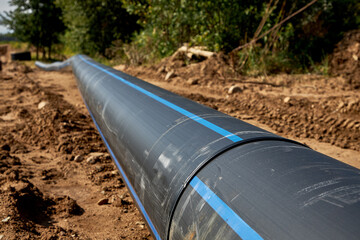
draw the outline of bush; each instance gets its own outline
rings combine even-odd
[[[156,51],[162,56],[168,56],[185,43],[192,45],[200,45],[207,46],[209,50],[218,51],[229,51],[231,50],[247,39],[247,34],[255,29],[261,17],[259,13],[263,7],[263,1],[256,0],[252,1],[225,0],[213,1],[197,0],[177,1],[156,0],[142,4],[127,2],[127,10],[133,13],[137,13],[141,16],[144,32],[135,37],[135,41],[142,41],[141,38],[151,38],[150,44],[154,46]]]
[[[148,56],[167,56],[173,53],[176,49],[185,44],[206,46],[209,50],[228,52],[252,39],[256,32],[258,36],[270,29],[282,20],[308,3],[308,0],[288,1],[271,1],[271,5],[258,0],[250,1],[226,0],[213,1],[197,0],[174,1],[156,0],[145,0],[139,1],[123,0],[128,12],[138,14],[143,29],[141,33],[135,35],[133,47],[146,49]],[[258,41],[258,46],[239,54],[250,54],[246,64],[238,63],[243,65],[241,71],[251,72],[251,66],[257,66],[267,73],[282,71],[289,72],[291,68],[308,69],[316,63],[321,61],[333,50],[334,46],[341,38],[346,31],[359,28],[359,3],[355,0],[318,0],[315,4],[273,31]],[[264,24],[260,24],[263,18]]]
[[[122,0],[57,0],[57,3],[63,11],[63,20],[68,29],[64,37],[66,45],[70,47],[72,51],[79,52],[95,56],[97,53],[106,57],[106,49],[111,47],[113,41],[118,40],[125,42],[129,42],[133,33],[141,28],[136,22],[138,18],[137,16],[131,15],[123,8]]]

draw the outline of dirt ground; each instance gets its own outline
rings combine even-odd
[[[71,70],[48,73],[16,63],[6,64],[0,78],[0,239],[152,239],[144,221],[135,206],[123,182],[87,112],[80,96]]]
[[[7,63],[0,76],[0,239],[152,239],[145,223],[129,195],[127,190],[94,126],[77,89],[75,79],[69,68],[58,72],[46,72],[18,63]],[[219,56],[201,62],[187,63],[180,59],[168,59],[156,65],[145,67],[128,67],[120,64],[117,68],[154,84],[280,135],[305,143],[312,148],[360,169],[360,91],[347,87],[347,81],[341,77],[326,77],[318,75],[282,75],[252,78],[228,74]]]

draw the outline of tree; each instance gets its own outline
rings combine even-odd
[[[216,1],[200,0],[176,0],[172,1],[162,0],[144,0],[140,1],[128,0],[122,0],[129,11],[141,16],[143,27],[153,40],[154,46],[159,51],[161,56],[165,56],[170,54],[185,43],[207,46],[211,50],[228,52],[234,48],[247,38],[247,33],[255,31],[257,24],[261,19],[260,13],[264,5],[264,1],[256,0],[220,0]]]
[[[129,42],[133,32],[140,29],[140,27],[137,23],[138,17],[134,15],[130,15],[123,7],[122,1],[118,0],[57,0],[56,4],[62,8],[64,15],[64,22],[68,29],[65,35],[65,40],[67,44],[73,51],[80,52],[92,55],[99,53],[104,56],[106,56],[106,49],[109,48],[114,40],[120,40],[124,42]]]
[[[14,11],[5,12],[5,16],[0,14],[2,24],[6,25],[14,31],[14,36],[21,41],[28,42],[36,47],[36,57],[38,60],[39,54],[39,50],[43,49],[43,58],[46,58],[46,47],[48,50],[48,58],[51,59],[51,51],[53,44],[59,42],[59,36],[65,31],[65,27],[60,18],[62,15],[61,9],[54,4],[55,0],[9,0],[10,5],[16,7]]]
[[[293,17],[291,15],[313,1],[307,0],[298,0],[294,1],[284,0],[269,0],[265,1],[255,0],[219,0],[215,1],[203,0],[175,0],[171,1],[165,0],[122,0],[127,10],[140,16],[141,23],[144,30],[136,36],[135,42],[139,42],[139,46],[156,51],[161,56],[168,56],[185,43],[207,46],[209,50],[227,52],[242,46],[269,31],[265,36],[258,39],[256,46],[249,44],[247,45],[254,47],[243,50],[260,51],[252,56],[259,56],[270,55],[280,60],[286,58],[287,62],[306,66],[313,61],[320,61],[323,56],[331,52],[334,46],[341,38],[346,31],[359,28],[360,19],[359,14],[360,4],[358,0],[319,0],[310,7]],[[291,18],[274,29],[271,29],[287,17]],[[256,60],[256,65],[260,61]]]
[[[321,60],[326,55],[333,51],[335,44],[339,42],[347,31],[360,28],[360,3],[356,0],[319,0],[316,4],[300,16],[291,20],[294,27],[294,32],[291,38],[288,39],[289,45],[293,46],[288,50],[302,62],[308,65],[309,59],[316,62]],[[298,5],[307,3],[307,0],[300,0]]]

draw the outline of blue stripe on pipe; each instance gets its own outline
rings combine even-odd
[[[112,157],[115,161],[114,161],[121,173],[127,185],[129,190],[130,190],[142,213],[149,225],[155,238],[161,240],[161,238],[151,220],[140,200],[134,189],[131,184],[119,162],[113,152],[96,121],[93,115],[85,101],[84,102],[90,114],[92,119],[102,138],[104,142]]]
[[[263,240],[263,238],[253,229],[239,216],[222,200],[204,183],[196,176],[191,180],[190,184],[193,188],[217,213],[234,231],[238,234],[241,239],[246,240]]]
[[[117,79],[121,81],[123,83],[133,88],[159,102],[184,115],[210,129],[225,137],[234,142],[238,142],[243,140],[243,139],[236,135],[210,122],[184,109],[158,96],[128,81],[113,73],[112,73],[105,69],[93,63],[92,63],[85,59],[80,55],[79,56],[83,61],[92,66]]]

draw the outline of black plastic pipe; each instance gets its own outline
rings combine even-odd
[[[48,65],[37,62],[36,65],[46,70],[55,70],[70,64],[77,79],[78,86],[91,116],[126,183],[139,209],[156,239],[236,239],[253,240],[268,239],[277,240],[360,239],[360,170],[312,150],[304,145],[281,137],[219,112],[96,62],[84,55],[76,55],[65,62]]]

